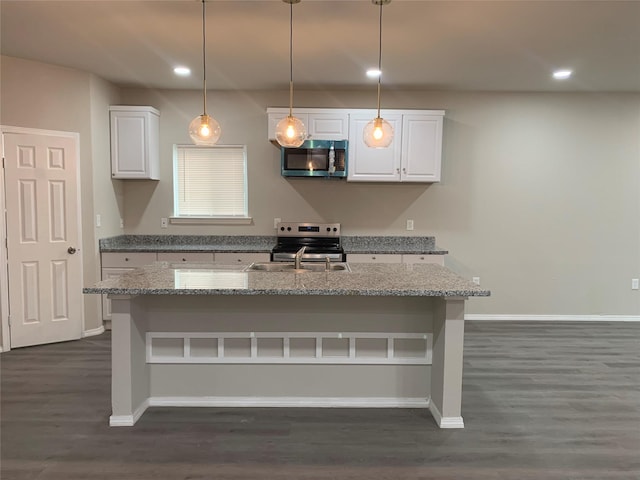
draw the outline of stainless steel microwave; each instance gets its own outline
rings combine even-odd
[[[281,172],[283,176],[294,177],[347,177],[348,153],[348,140],[307,140],[300,147],[294,148],[281,148]]]

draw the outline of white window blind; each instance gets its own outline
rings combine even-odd
[[[179,217],[247,217],[246,146],[212,146],[176,145],[174,151],[174,216]]]

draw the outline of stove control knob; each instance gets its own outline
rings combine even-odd
[[[329,228],[328,226],[326,229],[327,232],[330,232],[331,230],[330,226]]]
[[[291,231],[291,227],[287,227],[287,231]]]
[[[337,228],[335,226],[333,229],[334,232],[337,232]]]
[[[280,230],[283,231],[285,230],[285,227],[280,227]]]

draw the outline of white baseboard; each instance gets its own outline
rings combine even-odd
[[[429,399],[421,398],[389,398],[343,397],[150,397],[148,400],[149,406],[194,407],[309,407],[332,408],[429,408]]]
[[[133,426],[146,410],[150,406],[149,399],[147,399],[134,411],[132,415],[111,415],[109,420],[109,424],[111,427],[128,426]]]
[[[428,407],[434,419],[440,428],[446,429],[453,428],[464,428],[464,424],[463,417],[460,416],[456,417],[443,417],[442,415],[434,403],[430,402]]]
[[[105,328],[102,324],[101,326],[93,329],[83,331],[83,338],[86,337],[94,336],[99,335],[105,332]]]
[[[465,320],[494,321],[538,321],[561,322],[640,322],[640,315],[531,315],[509,314],[465,314]]]

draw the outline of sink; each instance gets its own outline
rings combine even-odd
[[[318,272],[332,271],[333,272],[349,272],[351,271],[347,263],[331,263],[327,270],[327,265],[323,262],[302,262],[299,269],[295,269],[295,265],[293,263],[271,262],[257,262],[250,265],[245,269],[249,271],[276,272],[291,272],[295,273]]]

